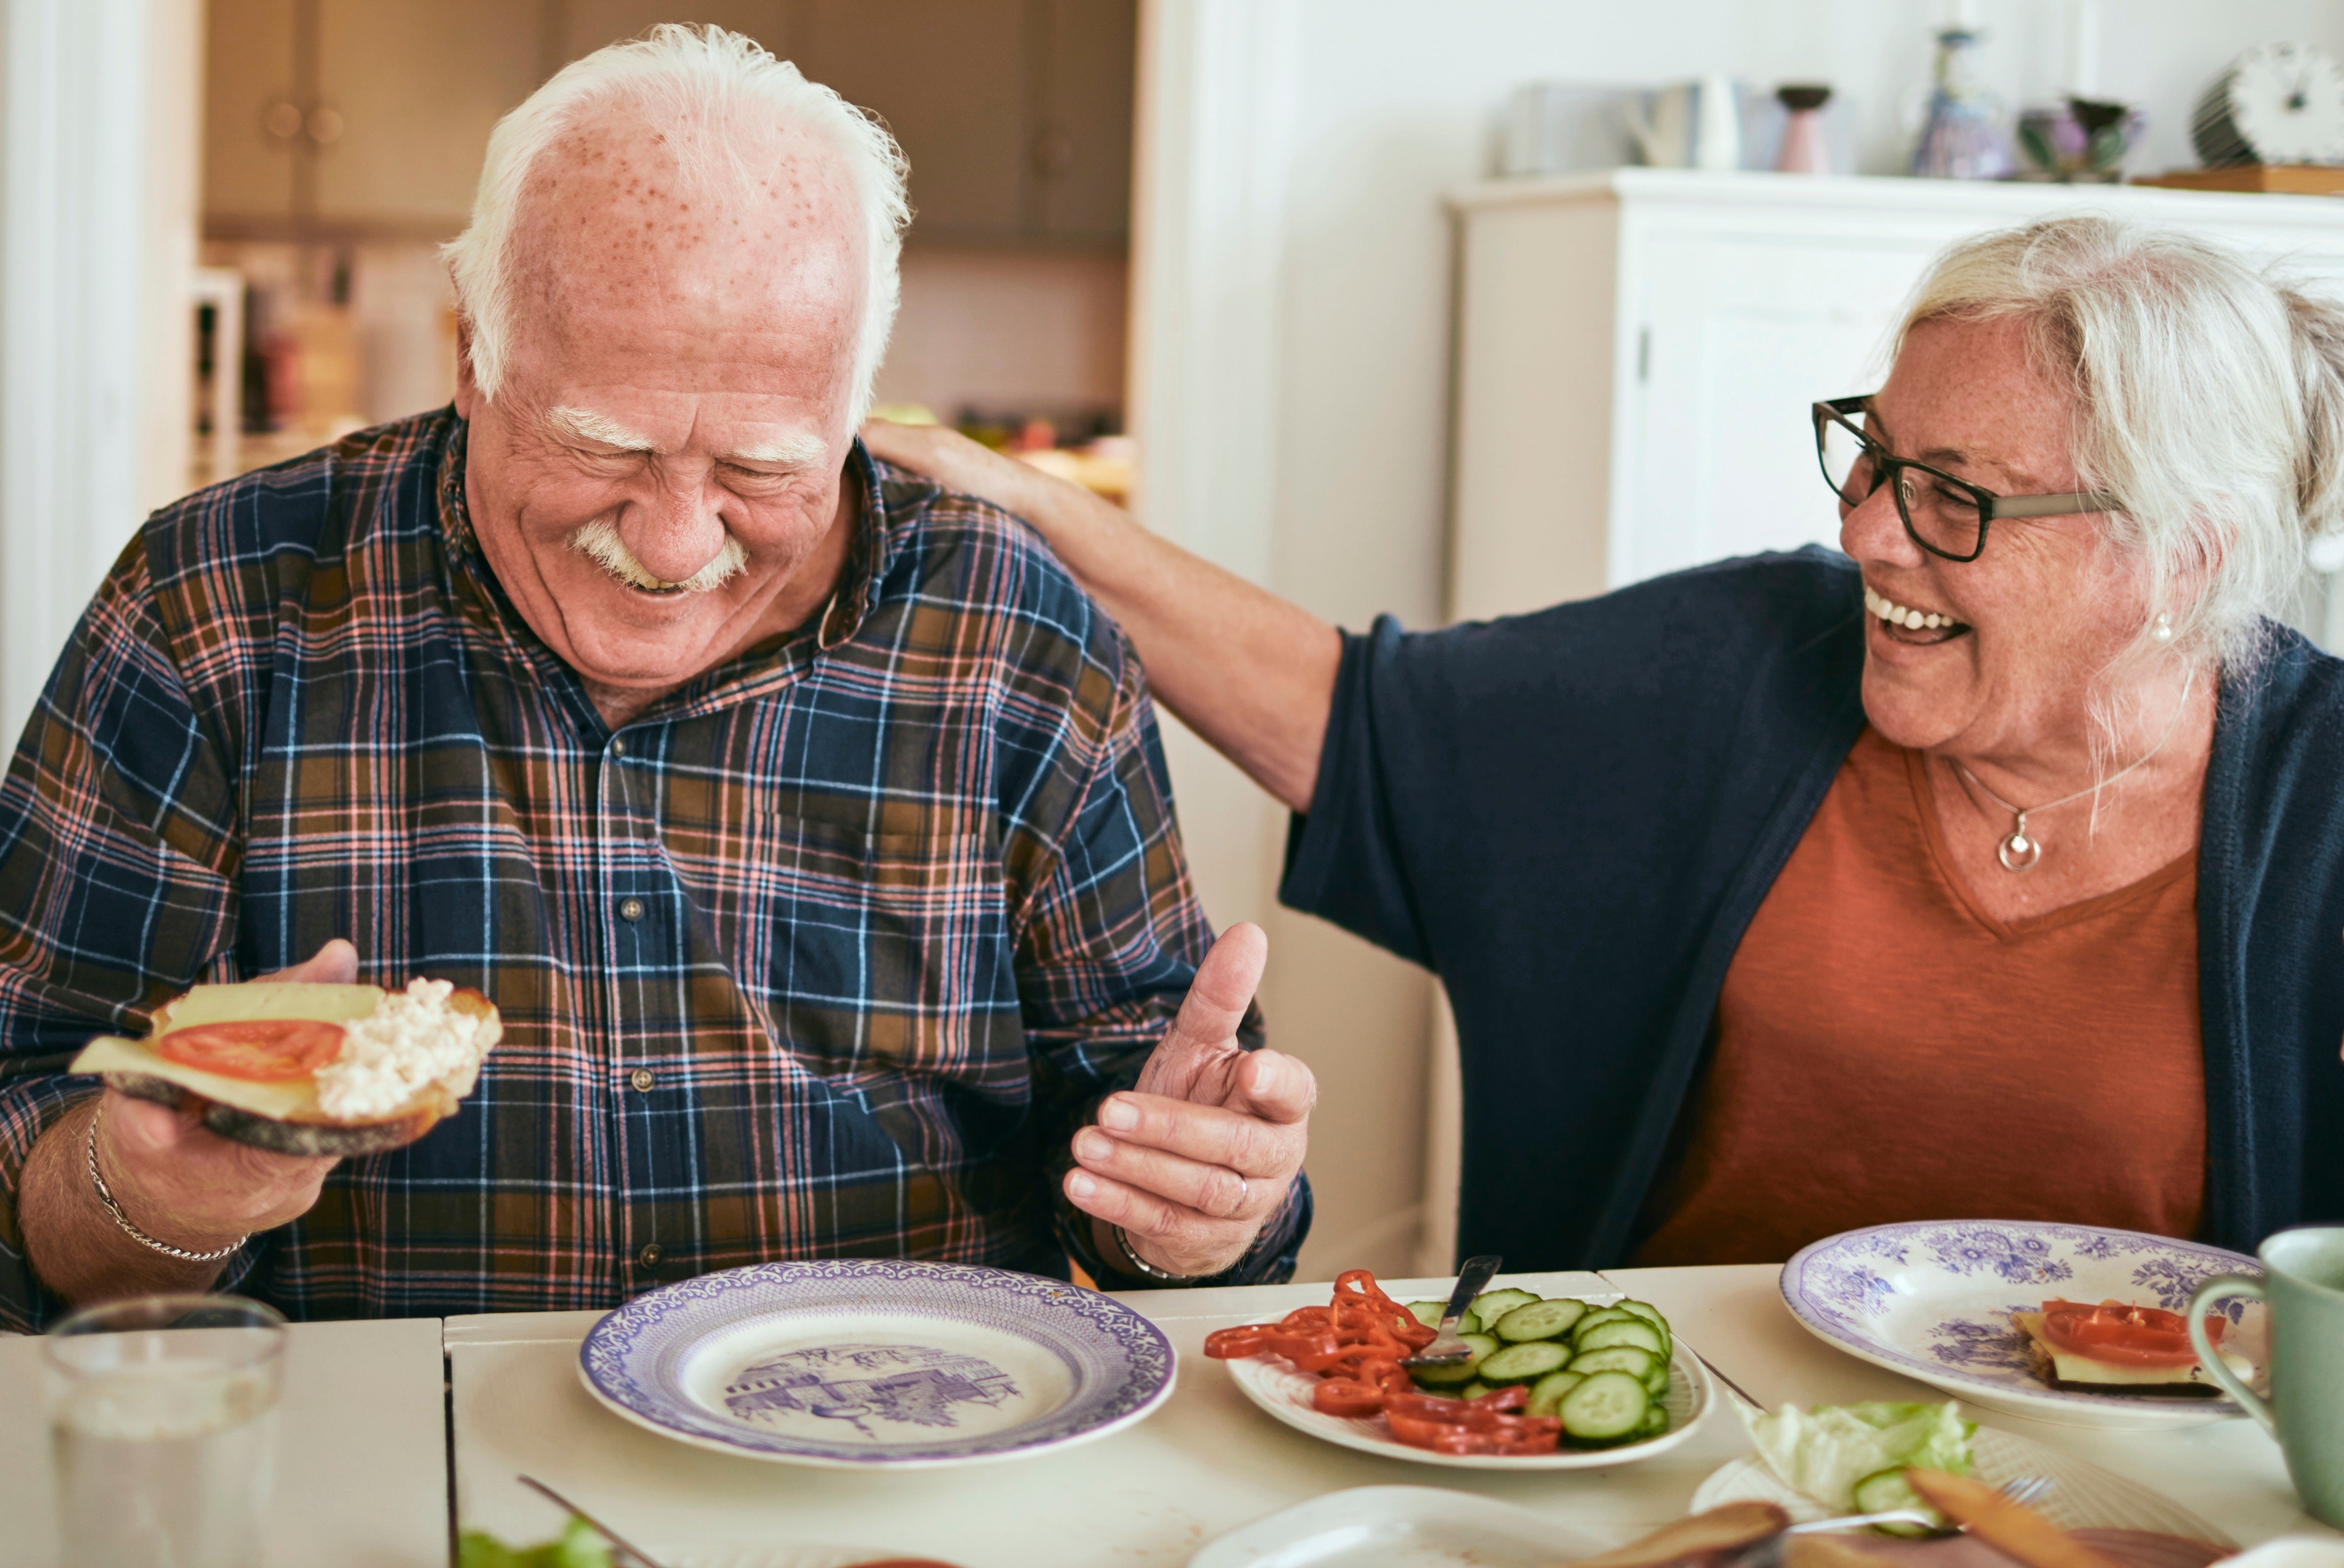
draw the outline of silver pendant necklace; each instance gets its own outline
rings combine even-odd
[[[1966,782],[2014,817],[2013,832],[1996,845],[1997,860],[2007,872],[2021,873],[2030,870],[2038,863],[2044,847],[2040,837],[2028,833],[2028,817],[2099,793],[2156,756],[2175,733],[2194,685],[2195,671],[2191,670],[2167,730],[2157,743],[2133,763],[2092,785],[2054,801],[2029,808],[2017,807],[1989,788],[1957,759],[1947,758]]]

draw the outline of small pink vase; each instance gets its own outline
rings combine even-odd
[[[1781,87],[1776,95],[1789,111],[1776,166],[1779,172],[1827,176],[1831,171],[1821,120],[1821,107],[1830,96],[1829,87],[1801,86]]]

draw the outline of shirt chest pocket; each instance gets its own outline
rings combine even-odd
[[[1016,999],[998,850],[990,835],[980,832],[872,832],[821,818],[775,812],[763,822],[763,917],[772,1015],[794,1057],[828,1078],[865,1081],[905,1073],[986,1076],[1005,1020],[1015,1034]]]

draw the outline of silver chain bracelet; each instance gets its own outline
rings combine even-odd
[[[1152,1281],[1174,1285],[1186,1285],[1210,1276],[1177,1274],[1151,1264],[1137,1253],[1125,1229],[1119,1225],[1110,1225],[1110,1230],[1129,1271]]]
[[[195,1252],[157,1240],[140,1229],[125,1213],[101,1174],[97,1152],[97,1130],[103,1105],[92,1114],[86,1142],[86,1163],[96,1195],[119,1229],[145,1248],[178,1260],[195,1263],[212,1263],[225,1260],[239,1249],[249,1239],[248,1234],[226,1247],[211,1252]]]

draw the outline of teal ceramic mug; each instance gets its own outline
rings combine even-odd
[[[2309,1512],[2327,1523],[2344,1528],[2344,1226],[2283,1230],[2265,1239],[2258,1252],[2268,1277],[2218,1276],[2198,1288],[2187,1312],[2190,1337],[2208,1372],[2278,1439],[2297,1490]],[[2237,1297],[2256,1297],[2268,1302],[2271,1399],[2265,1401],[2222,1362],[2207,1337],[2204,1318],[2214,1303]]]

